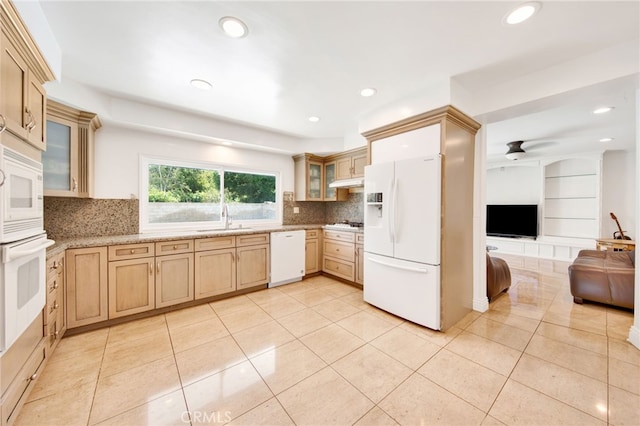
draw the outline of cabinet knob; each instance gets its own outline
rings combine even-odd
[[[29,377],[28,380],[29,381],[34,381],[36,380],[38,376],[37,373],[35,373]]]
[[[175,251],[177,249],[177,245],[174,245],[173,248]]]
[[[134,254],[135,253],[134,249],[131,249],[130,252],[130,254]]]

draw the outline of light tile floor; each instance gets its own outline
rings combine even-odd
[[[625,341],[633,321],[632,312],[593,304],[575,305],[568,290],[567,263],[504,256],[512,267],[512,288],[498,298],[486,313],[473,312],[445,333],[432,331],[397,318],[363,302],[361,291],[324,276],[62,339],[18,418],[16,425],[177,425],[211,423],[242,425],[328,425],[529,424],[542,425],[589,424],[640,425],[640,351]]]

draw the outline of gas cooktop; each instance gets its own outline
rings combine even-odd
[[[362,229],[364,225],[362,222],[340,222],[342,223],[337,223],[325,225],[325,228],[334,229]]]

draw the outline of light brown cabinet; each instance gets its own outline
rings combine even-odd
[[[47,108],[47,150],[42,155],[44,175],[44,196],[76,197],[87,198],[93,196],[94,184],[94,165],[95,133],[102,125],[96,114],[78,110],[54,101],[48,101]]]
[[[154,309],[155,305],[155,293],[154,244],[150,243],[144,244],[135,244],[112,246],[108,247],[109,268],[108,275],[109,309],[109,320]]]
[[[354,150],[341,154],[336,160],[337,167],[336,172],[336,179],[338,180],[347,179],[364,176],[364,168],[367,163],[367,155],[366,148],[363,148]]]
[[[269,280],[269,234],[251,234],[245,235],[222,237],[215,237],[196,240],[195,267],[195,299],[200,299],[266,284]]]
[[[323,201],[324,170],[324,166],[322,158],[311,154],[301,154],[294,157],[294,196],[296,201]]]
[[[2,13],[0,41],[0,91],[2,95],[0,99],[0,131],[5,130],[40,150],[46,149],[46,139],[45,120],[47,99],[43,85],[45,81],[50,81],[56,79],[27,31],[17,13],[10,3],[2,2],[0,13]]]
[[[47,259],[46,267],[47,272],[46,299],[46,305],[43,311],[44,333],[46,340],[45,348],[48,356],[52,353],[66,330],[65,293],[66,295],[65,282],[65,270],[64,266],[65,260],[64,252]]]
[[[252,235],[242,235],[236,237],[237,273],[237,290],[245,289],[269,283],[270,253],[269,234],[254,234]]]
[[[107,247],[93,247],[89,248],[70,249],[66,251],[65,261],[66,283],[66,295],[67,327],[72,328],[87,325],[109,319],[108,304],[108,276]]]
[[[194,300],[194,240],[180,240],[178,241],[160,242],[156,243],[155,251],[156,255],[155,300],[155,308],[160,308]]]
[[[46,94],[42,85],[32,74],[27,64],[23,57],[3,33],[0,43],[2,51],[1,64],[1,88],[3,93],[0,104],[0,113],[7,130],[41,150],[46,149],[46,139],[44,121],[46,106]]]
[[[318,230],[306,230],[305,253],[305,273],[306,275],[318,272],[321,268],[322,258],[321,232]]]
[[[364,234],[356,234],[355,243],[355,282],[359,284],[364,284],[364,255],[365,257],[364,248]]]
[[[349,281],[356,282],[357,262],[356,243],[356,235],[362,238],[358,240],[364,242],[362,235],[346,231],[342,231],[324,230],[323,236],[323,259],[322,268],[323,272],[336,276]]]

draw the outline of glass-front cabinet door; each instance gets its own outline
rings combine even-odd
[[[323,182],[322,177],[322,170],[323,166],[322,163],[309,161],[308,164],[308,199],[322,201],[322,186]]]
[[[78,130],[77,123],[70,121],[56,118],[55,120],[51,119],[47,119],[47,149],[42,155],[44,174],[43,179],[45,195],[62,196],[76,196],[78,182],[74,172],[77,168],[77,146]]]
[[[325,163],[324,165],[325,177],[324,196],[324,200],[331,201],[336,201],[336,188],[331,188],[329,185],[335,181],[336,177],[336,163],[334,160],[333,162]]]

